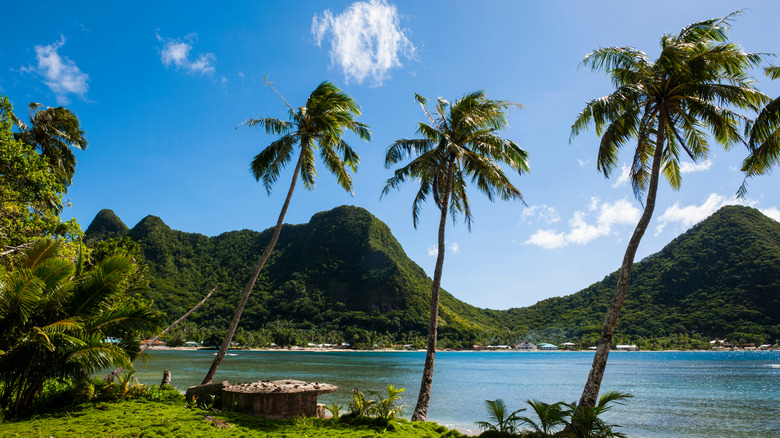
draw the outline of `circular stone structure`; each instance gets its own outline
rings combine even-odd
[[[223,408],[237,407],[241,412],[254,415],[262,415],[272,419],[289,419],[299,417],[322,417],[325,410],[317,405],[317,398],[319,394],[335,392],[339,387],[330,384],[307,382],[295,380],[277,380],[275,381],[262,381],[237,384],[225,387],[221,391]]]

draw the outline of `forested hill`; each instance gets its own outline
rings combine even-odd
[[[346,206],[315,214],[308,224],[286,225],[250,299],[240,326],[253,331],[272,325],[277,329],[305,331],[309,341],[334,342],[348,332],[353,339],[356,333],[402,342],[422,338],[426,332],[431,280],[405,253],[386,225],[362,208]],[[663,250],[635,264],[616,339],[652,347],[688,347],[704,345],[700,341],[727,336],[741,342],[776,342],[780,335],[780,224],[752,208],[729,205],[669,243]],[[232,231],[213,237],[171,230],[159,217],[147,216],[130,230],[111,210],[102,210],[86,231],[88,241],[128,236],[138,243],[149,267],[155,303],[172,321],[200,300],[217,283],[222,284],[215,295],[191,319],[206,333],[225,329],[241,291],[272,232]],[[443,292],[441,337],[445,346],[470,346],[473,342],[510,343],[522,340],[553,342],[573,341],[585,346],[595,343],[617,280],[617,272],[573,295],[547,299],[529,307],[498,311],[475,308]]]
[[[627,297],[617,330],[625,341],[649,338],[701,335],[706,338],[727,336],[738,342],[776,342],[780,336],[780,223],[749,207],[728,205],[676,238],[660,251],[634,265]],[[572,295],[547,299],[527,308],[512,309],[508,311],[515,330],[520,332],[540,329],[549,333],[564,333],[567,338],[581,339],[585,344],[597,338],[607,306],[614,292],[618,275],[617,271],[585,289]]]
[[[270,322],[280,320],[302,329],[316,329],[320,332],[343,331],[350,327],[374,332],[422,336],[427,330],[431,281],[420,267],[408,258],[388,227],[363,208],[343,206],[332,210],[315,214],[307,224],[283,226],[279,240],[247,304],[241,326],[254,331]],[[154,304],[166,312],[171,321],[197,303],[217,282],[221,285],[213,297],[189,319],[205,327],[224,328],[232,315],[241,292],[272,233],[272,228],[261,233],[248,230],[227,232],[210,238],[203,235],[172,230],[158,217],[148,216],[129,230],[111,210],[102,210],[86,231],[86,240],[92,241],[127,235],[139,244],[151,272]],[[441,312],[443,336],[466,341],[482,336],[496,326],[496,311],[479,309],[459,301],[443,291]]]

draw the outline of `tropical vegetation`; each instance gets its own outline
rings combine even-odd
[[[56,144],[55,138],[49,142],[44,134],[52,131],[44,129],[46,116],[37,117],[39,113],[50,110],[42,110],[35,114],[32,125],[36,135],[32,136],[31,131],[14,132],[14,127],[18,121],[10,101],[5,97],[0,97],[0,264],[8,266],[12,255],[28,248],[33,240],[42,236],[50,236],[68,242],[81,235],[81,229],[75,220],[64,222],[60,220],[59,214],[63,206],[62,197],[67,187],[61,175],[53,171],[51,161],[58,155],[46,148],[50,155],[45,155],[37,148],[41,143]],[[64,249],[68,250],[71,257],[75,256],[76,246],[66,244]],[[75,167],[75,158],[71,164]],[[66,149],[66,153],[73,153]]]
[[[633,395],[613,391],[608,391],[602,395],[593,407],[570,403],[558,402],[550,404],[536,400],[530,400],[526,401],[536,415],[538,421],[528,417],[518,415],[527,409],[524,408],[509,413],[505,403],[502,399],[490,400],[485,401],[489,419],[485,421],[480,421],[476,423],[479,428],[485,431],[479,436],[484,437],[515,437],[538,438],[552,437],[567,438],[593,438],[626,437],[615,429],[620,426],[609,424],[600,417],[616,404],[622,404]]]
[[[353,99],[330,82],[324,81],[310,94],[305,106],[295,109],[282,99],[288,107],[289,121],[272,118],[249,119],[246,126],[264,129],[268,135],[282,135],[254,157],[251,163],[251,172],[257,181],[261,180],[269,194],[282,169],[293,157],[295,144],[299,146],[298,156],[290,186],[272,235],[245,287],[218,353],[203,380],[203,384],[210,384],[231,343],[246,304],[263,267],[267,261],[279,237],[285,216],[299,176],[307,190],[314,189],[316,176],[314,151],[318,149],[320,157],[329,171],[335,175],[340,186],[350,192],[352,188],[352,180],[347,169],[356,172],[360,156],[342,139],[346,131],[351,131],[364,140],[370,140],[370,131],[367,126],[354,120],[361,112]]]
[[[507,127],[506,110],[517,104],[489,99],[484,91],[475,91],[451,103],[439,97],[433,116],[429,111],[426,98],[414,95],[431,124],[420,121],[417,131],[423,138],[397,140],[387,150],[385,164],[388,168],[407,159],[412,161],[396,170],[385,186],[383,195],[411,180],[421,185],[412,204],[413,224],[417,225],[422,204],[431,196],[440,212],[438,232],[438,251],[431,289],[430,308],[426,357],[418,400],[412,416],[412,421],[426,421],[430,397],[438,336],[440,289],[445,250],[445,229],[448,213],[455,219],[461,213],[470,230],[472,219],[472,213],[466,189],[471,182],[492,201],[495,196],[503,200],[523,200],[520,191],[514,186],[501,168],[502,163],[520,175],[528,171],[527,153],[513,142],[499,136],[498,132]]]
[[[748,72],[762,61],[761,55],[744,52],[741,47],[728,41],[727,33],[734,15],[697,22],[683,28],[678,35],[662,35],[660,56],[652,62],[644,52],[628,47],[609,47],[597,49],[586,56],[583,63],[594,71],[602,71],[609,75],[616,90],[609,95],[589,101],[572,126],[571,137],[575,136],[592,124],[601,138],[597,156],[597,169],[608,178],[618,164],[618,152],[629,142],[636,140],[630,176],[631,185],[637,198],[644,201],[644,210],[627,246],[614,296],[604,322],[592,368],[579,403],[585,406],[595,406],[614,332],[627,292],[635,254],[655,208],[658,181],[662,173],[673,189],[678,190],[681,185],[680,158],[684,154],[694,161],[707,158],[711,150],[705,130],[712,133],[711,139],[726,148],[744,141],[742,131],[748,119],[739,110],[756,112],[768,98],[755,88]]]
[[[131,259],[121,256],[109,256],[90,269],[86,267],[82,256],[75,263],[58,255],[60,244],[53,240],[43,238],[18,257],[12,268],[0,274],[0,392],[0,409],[6,409],[15,415],[26,412],[41,392],[46,382],[52,379],[86,380],[93,372],[109,366],[131,367],[139,352],[139,332],[153,330],[160,324],[158,314],[151,309],[151,303],[139,295],[146,290],[132,281],[135,267]]]

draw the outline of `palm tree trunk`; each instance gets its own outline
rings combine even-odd
[[[289,205],[301,168],[303,160],[303,154],[301,154],[295,168],[291,184],[286,199],[284,203],[271,239],[264,251],[256,267],[243,292],[242,296],[235,313],[228,328],[227,332],[219,351],[202,383],[203,384],[210,384],[231,343],[246,304],[258,277],[264,265],[268,259],[279,237],[285,215]]]
[[[413,421],[426,421],[431,394],[437,339],[440,286],[443,268],[445,248],[445,229],[454,170],[454,160],[450,160],[447,177],[447,187],[440,206],[441,213],[438,234],[438,253],[434,272],[431,296],[431,301],[427,349],[421,384],[417,403],[411,419]]]
[[[655,153],[653,159],[647,196],[644,211],[633,233],[626,250],[619,273],[619,277],[612,302],[607,312],[590,373],[579,402],[579,406],[595,407],[604,373],[614,332],[618,321],[618,317],[626,297],[635,254],[652,217],[655,205],[659,175],[665,141],[664,132],[665,123],[663,114],[660,114]]]

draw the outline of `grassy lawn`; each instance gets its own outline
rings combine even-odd
[[[432,423],[414,423],[403,420],[388,421],[374,418],[354,418],[348,421],[332,419],[325,420],[309,418],[283,421],[274,421],[259,417],[253,417],[233,412],[217,413],[184,407],[183,397],[181,401],[155,401],[131,400],[114,403],[85,403],[68,409],[18,420],[8,420],[0,425],[1,435],[5,437],[161,437],[316,437],[372,437],[376,436],[393,437],[462,437],[460,433]]]

